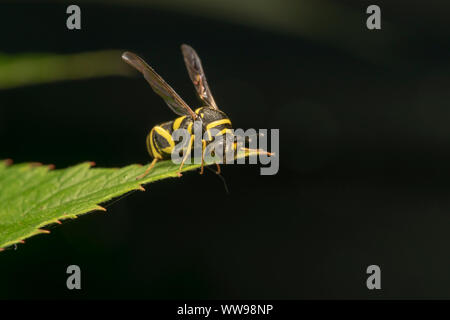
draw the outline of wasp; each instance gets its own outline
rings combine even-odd
[[[181,49],[185,64],[190,78],[193,83],[198,96],[204,105],[193,111],[187,104],[175,91],[172,87],[168,85],[160,75],[141,58],[137,55],[131,52],[123,52],[122,59],[141,73],[150,85],[154,92],[160,96],[174,113],[180,116],[174,120],[162,123],[153,127],[147,136],[146,141],[147,150],[153,160],[143,174],[137,178],[140,179],[147,175],[158,161],[171,159],[171,155],[175,146],[175,142],[171,134],[178,129],[186,129],[190,135],[190,139],[183,157],[177,174],[181,177],[181,170],[186,160],[191,153],[195,137],[193,133],[193,127],[196,122],[201,124],[202,136],[208,139],[202,139],[202,154],[200,174],[203,174],[204,160],[204,152],[206,148],[215,138],[228,134],[232,134],[232,124],[230,118],[222,111],[218,107],[210,91],[202,65],[199,57],[194,49],[188,45],[182,44]],[[272,156],[272,154],[259,149],[254,149],[242,148],[245,152],[254,151],[258,153],[264,152]],[[237,143],[233,141],[232,147],[233,151],[237,151],[238,147]],[[213,136],[210,131],[215,128],[218,133]],[[217,173],[220,174],[220,166],[217,162]]]

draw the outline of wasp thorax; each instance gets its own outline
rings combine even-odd
[[[225,119],[229,119],[228,117],[223,111],[209,107],[203,107],[196,109],[196,111],[195,112],[203,122],[208,123],[218,120]]]
[[[202,107],[197,109],[196,109],[195,113],[200,116],[198,118],[202,120],[203,136],[206,141],[211,141],[213,136],[222,135],[226,133],[233,128],[230,120],[227,115],[223,112],[219,110],[208,107]]]

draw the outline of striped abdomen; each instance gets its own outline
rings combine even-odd
[[[151,157],[159,159],[170,159],[172,151],[175,145],[172,135],[173,132],[178,129],[186,129],[191,134],[193,134],[193,119],[187,116],[183,116],[154,127],[152,129],[147,137],[147,148]],[[196,109],[195,113],[199,115],[202,122],[202,135],[208,144],[215,139],[212,139],[211,129],[219,130],[217,135],[223,135],[233,128],[230,119],[222,111],[206,107]]]

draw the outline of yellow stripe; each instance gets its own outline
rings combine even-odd
[[[169,146],[170,147],[163,148],[161,151],[167,154],[171,154],[171,153],[173,149],[173,147]]]
[[[198,112],[204,107],[199,107],[201,108],[197,108],[195,111],[196,114],[198,114]]]
[[[231,129],[227,128],[225,128],[218,133],[219,136],[222,135],[226,134],[229,130],[230,132],[230,134],[231,132],[232,134]]]
[[[171,153],[171,152],[174,147],[174,142],[169,132],[163,128],[159,126],[155,126],[154,128],[156,132],[162,136],[169,144],[169,146],[165,148],[161,149],[161,151],[167,153]]]
[[[149,154],[153,157],[154,157],[154,153],[153,155],[150,142],[151,138],[151,134],[150,132],[147,136],[146,141],[147,151],[148,149]]]
[[[189,134],[192,134],[192,128],[193,122],[191,122],[188,126],[187,131],[188,129]]]
[[[222,124],[226,124],[227,123],[231,125],[231,121],[228,119],[220,119],[222,120],[217,120],[212,122],[207,125],[206,129],[208,130],[214,127]]]
[[[149,137],[151,150],[153,154],[154,157],[157,158],[162,159],[162,157],[161,155],[157,150],[154,144],[153,137],[155,128],[153,128],[150,133]]]
[[[180,126],[182,122],[186,117],[187,116],[181,116],[183,117],[178,117],[178,118],[174,120],[173,125],[173,129],[174,131],[180,128]]]
[[[231,135],[232,134],[232,130],[228,128],[226,128],[222,129],[222,130],[218,132],[216,136],[221,136],[225,134],[229,131]],[[209,142],[212,138],[212,135],[210,131],[210,130],[209,128],[206,132],[208,136],[207,137],[207,138]]]

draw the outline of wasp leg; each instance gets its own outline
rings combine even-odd
[[[149,166],[144,173],[136,178],[136,180],[139,180],[145,177],[151,170],[154,166],[158,160],[157,158],[154,158],[150,165]]]
[[[244,151],[251,152],[256,152],[258,154],[263,154],[271,156],[275,155],[273,154],[275,153],[271,153],[266,151],[262,149],[251,149],[242,147],[241,149]]]
[[[190,155],[192,146],[194,139],[194,135],[191,135],[190,141],[189,142],[188,147],[181,163],[179,169],[177,173],[180,178],[182,176],[181,171],[188,156]]]
[[[217,163],[216,162],[217,169],[216,174],[219,174],[219,176],[221,172],[221,168],[219,164]]]
[[[200,174],[202,175],[204,171],[204,154],[206,150],[206,142],[203,138],[202,141],[202,152],[201,163],[201,167]]]

